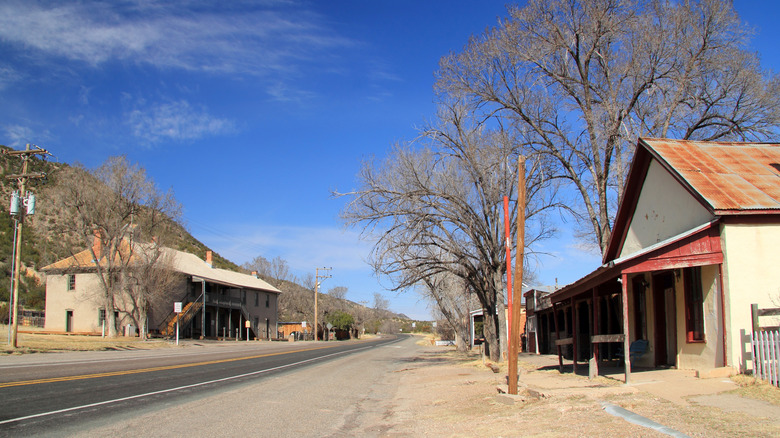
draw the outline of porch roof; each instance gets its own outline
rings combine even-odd
[[[720,245],[718,220],[714,220],[648,247],[643,250],[625,257],[609,261],[582,278],[558,290],[550,295],[551,303],[558,303],[581,294],[589,293],[593,289],[624,274],[631,273],[654,271],[712,264],[722,263],[722,254]]]

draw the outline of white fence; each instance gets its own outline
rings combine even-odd
[[[780,359],[780,332],[776,331],[754,331],[751,337],[751,343],[753,354],[753,372],[754,376],[768,381],[775,386],[780,387],[780,371],[778,366]]]

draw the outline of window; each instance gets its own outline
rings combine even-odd
[[[703,301],[701,271],[701,267],[695,267],[691,268],[685,268],[684,272],[685,290],[685,312],[687,339],[689,343],[705,341],[704,332]]]
[[[647,339],[646,326],[646,317],[647,313],[646,308],[646,292],[645,290],[648,285],[643,275],[637,275],[632,280],[632,284],[634,304],[634,332],[636,335],[636,339]]]
[[[76,275],[74,274],[69,274],[67,278],[67,290],[70,291],[74,291],[76,286]]]
[[[259,292],[255,294],[255,307],[258,307],[259,305],[259,298],[260,294]]]
[[[270,307],[270,295],[268,294],[266,294],[266,298],[265,305],[266,308]]]
[[[104,322],[107,323],[106,317],[106,313],[105,309],[98,309],[98,326],[101,327],[103,326]],[[114,314],[115,322],[119,322],[119,312],[114,310]]]

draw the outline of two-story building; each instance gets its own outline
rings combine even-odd
[[[178,275],[171,290],[159,291],[160,296],[150,301],[155,304],[147,311],[147,327],[150,335],[175,336],[177,318],[180,336],[246,338],[248,321],[250,338],[268,339],[276,336],[279,290],[256,276],[213,267],[211,250],[207,252],[205,261],[192,254],[163,247],[165,254],[166,266]],[[54,332],[89,333],[105,333],[107,320],[100,278],[96,272],[96,263],[105,263],[104,257],[100,262],[94,261],[90,250],[86,250],[41,269],[46,275],[46,310],[45,329]],[[118,333],[134,334],[138,327],[137,319],[131,315],[131,298],[122,293],[114,297]],[[174,310],[175,302],[182,303],[178,317]]]

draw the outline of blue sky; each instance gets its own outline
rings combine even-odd
[[[414,138],[417,127],[434,114],[432,84],[439,59],[448,52],[460,50],[472,34],[479,34],[506,15],[505,2],[444,0],[207,2],[203,1],[40,2],[28,0],[0,3],[0,143],[19,149],[29,142],[49,150],[58,161],[96,167],[111,156],[122,154],[143,166],[162,189],[172,188],[184,208],[184,221],[193,236],[239,265],[257,256],[285,258],[299,277],[325,266],[334,268],[323,287],[346,286],[352,301],[371,301],[374,292],[384,292],[394,310],[423,320],[429,311],[413,292],[388,293],[365,262],[372,244],[358,240],[358,230],[344,229],[338,216],[345,199],[332,199],[331,191],[353,189],[361,160],[384,154],[393,143]],[[566,231],[537,249],[552,254],[539,259],[538,274],[540,284],[570,283],[598,266],[599,256],[580,251]],[[779,72],[777,5],[735,0],[735,7],[743,19],[758,28],[753,47],[762,54],[763,66]]]

